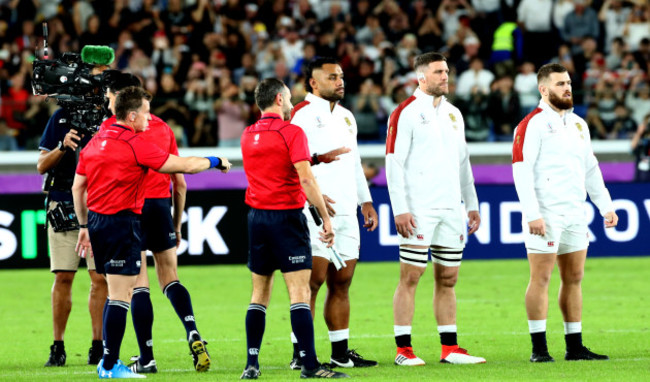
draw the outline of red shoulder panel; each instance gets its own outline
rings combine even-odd
[[[411,96],[400,104],[393,112],[390,117],[388,124],[388,128],[386,144],[386,154],[394,153],[396,134],[397,136],[398,123],[401,113],[409,104],[413,102],[416,98],[415,96]]]
[[[299,103],[292,109],[291,114],[291,118],[293,118],[296,112],[297,112],[302,108],[310,104],[310,102],[305,100]]]
[[[523,148],[527,127],[529,122],[535,115],[539,114],[542,110],[541,108],[537,108],[529,113],[519,124],[516,129],[517,132],[514,138],[513,146],[512,163],[521,162],[523,161]]]

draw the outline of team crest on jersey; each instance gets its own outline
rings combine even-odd
[[[456,122],[456,118],[454,114],[453,113],[449,113],[449,118],[450,116],[451,121],[455,123]]]
[[[582,127],[580,123],[576,123],[576,126],[579,131],[582,132]]]
[[[350,126],[351,126],[351,122],[348,117],[344,117],[344,119],[347,125]]]
[[[520,135],[517,135],[515,139],[515,144],[519,145],[520,143]]]

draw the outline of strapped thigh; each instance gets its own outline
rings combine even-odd
[[[463,248],[443,248],[431,246],[431,254],[433,262],[447,267],[456,267],[460,266],[463,252]]]
[[[399,250],[400,260],[401,262],[413,265],[420,267],[426,267],[428,262],[428,249],[420,249],[400,247]]]

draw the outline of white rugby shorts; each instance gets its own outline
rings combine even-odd
[[[546,234],[542,236],[530,234],[528,222],[523,219],[522,226],[525,244],[528,253],[539,253],[550,254],[552,253],[560,255],[586,249],[589,244],[589,237],[587,224],[584,216],[565,216],[546,214],[542,216],[545,222],[546,228]]]
[[[348,215],[338,215],[330,218],[335,235],[334,242],[334,248],[341,258],[345,261],[359,259],[360,241],[359,224],[356,216]],[[322,257],[331,260],[332,253],[320,239],[319,233],[322,231],[322,226],[316,226],[309,212],[306,212],[307,220],[310,233],[310,237],[312,250],[312,256]]]
[[[436,246],[450,248],[463,249],[465,245],[465,219],[460,209],[437,209],[425,214],[412,213],[417,226],[414,230],[414,234],[407,239],[398,234],[399,245]]]

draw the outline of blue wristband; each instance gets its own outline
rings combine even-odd
[[[212,156],[208,156],[210,157],[204,157],[210,161],[210,168],[213,168],[218,167],[221,165],[221,161],[220,158]]]

